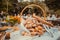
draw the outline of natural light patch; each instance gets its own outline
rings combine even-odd
[[[20,2],[24,1],[24,2],[28,1],[29,2],[38,1],[42,2],[40,1],[46,1],[44,0],[18,0],[18,2]]]

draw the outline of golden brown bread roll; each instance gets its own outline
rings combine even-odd
[[[44,32],[41,30],[39,30],[39,34],[42,35]]]
[[[30,35],[26,32],[24,31],[23,30],[22,35],[25,36]]]
[[[38,33],[36,32],[31,32],[31,35],[34,36]]]
[[[34,32],[36,30],[34,28],[30,28],[29,30],[30,32]]]
[[[39,30],[36,26],[35,29],[37,32]]]
[[[6,39],[9,39],[10,37],[10,32],[7,32],[6,35]]]
[[[38,26],[36,27],[40,30],[44,29],[40,26]]]
[[[2,31],[8,29],[8,27],[4,26],[5,27],[1,27],[0,30]]]
[[[50,26],[55,26],[53,24],[48,22],[43,19],[42,20],[39,16],[33,15],[34,19],[35,18],[42,23],[47,25]]]

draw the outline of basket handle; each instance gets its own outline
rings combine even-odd
[[[23,12],[28,8],[31,6],[33,6],[37,7],[42,10],[43,14],[45,20],[46,18],[46,13],[44,9],[39,5],[35,4],[32,4],[28,5],[21,11],[20,16],[22,16]]]

